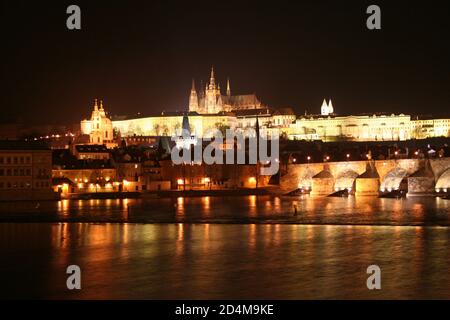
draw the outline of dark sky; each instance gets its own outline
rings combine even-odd
[[[114,114],[156,113],[165,110],[186,110],[192,78],[207,80],[211,65],[215,67],[218,80],[225,90],[226,77],[230,76],[233,93],[242,94],[255,92],[264,103],[274,107],[291,106],[297,113],[318,112],[324,97],[332,98],[336,112],[341,114],[383,111],[401,113],[448,113],[450,102],[450,14],[448,1],[422,1],[416,4],[410,1],[256,1],[117,1],[37,1],[2,1],[1,14],[2,81],[1,104],[2,120],[41,124],[63,124],[77,122],[88,115],[95,97],[104,99],[107,110]],[[66,27],[66,7],[77,3],[82,9],[82,31],[69,31]],[[366,7],[374,3],[380,5],[382,12],[382,30],[371,31],[366,28]]]

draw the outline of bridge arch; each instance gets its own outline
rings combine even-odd
[[[448,168],[441,174],[436,183],[435,188],[437,192],[446,192],[450,190],[450,168]]]
[[[402,180],[407,176],[407,172],[405,169],[397,167],[386,174],[380,186],[380,190],[383,192],[387,191],[388,192],[395,190],[399,190]]]
[[[298,188],[310,190],[312,185],[312,178],[315,174],[315,173],[312,169],[308,168],[307,167],[300,177],[298,185]]]
[[[334,187],[335,191],[344,190],[346,189],[350,191],[354,190],[354,186],[356,178],[360,175],[359,174],[353,170],[349,169],[338,174],[335,183]]]

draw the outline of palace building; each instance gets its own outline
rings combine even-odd
[[[226,93],[222,94],[221,89],[215,78],[214,69],[211,69],[210,78],[205,87],[198,92],[193,79],[188,101],[188,107],[186,112],[164,112],[148,117],[111,119],[107,114],[101,101],[98,107],[96,99],[90,119],[81,121],[81,133],[89,136],[89,144],[103,144],[110,148],[118,145],[113,135],[114,132],[124,138],[137,137],[180,136],[183,123],[189,123],[189,133],[198,138],[210,138],[214,129],[230,129],[242,132],[249,128],[254,128],[258,120],[261,132],[269,132],[275,128],[286,138],[293,140],[352,141],[398,141],[443,136],[450,137],[450,119],[446,118],[437,119],[418,117],[413,118],[409,115],[401,114],[387,114],[383,113],[339,116],[336,112],[331,99],[324,99],[319,114],[308,114],[296,116],[292,108],[274,108],[264,105],[255,94],[237,95],[231,95],[230,81],[227,79]]]
[[[290,127],[289,138],[296,140],[311,140],[334,141],[340,140],[361,141],[386,141],[407,140],[412,138],[411,129],[411,120],[409,115],[399,114],[401,115],[386,115],[382,114],[378,115],[372,115],[341,116],[331,115],[307,115],[299,117]]]
[[[435,137],[450,137],[450,119],[445,118],[439,119],[434,119],[417,117],[414,120],[410,115],[400,114],[387,114],[383,113],[341,116],[334,114],[334,109],[326,109],[330,106],[331,102],[327,105],[324,99],[325,109],[323,104],[321,110],[322,115],[306,115],[298,117],[290,126],[288,136],[292,140],[321,140],[326,142],[331,141],[402,141],[412,139],[421,139]]]

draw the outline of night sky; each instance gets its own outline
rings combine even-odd
[[[33,124],[72,124],[88,116],[94,98],[103,98],[106,110],[118,115],[152,114],[167,110],[186,110],[192,77],[199,83],[208,79],[211,65],[215,67],[217,78],[225,92],[226,77],[230,77],[232,94],[256,93],[262,102],[273,107],[291,106],[298,114],[319,112],[323,98],[332,98],[335,110],[338,114],[381,112],[420,114],[449,114],[450,98],[450,13],[448,1],[423,1],[416,3],[409,1],[264,1],[112,1],[38,1],[10,0],[1,2],[2,81],[1,86],[1,122],[16,121]],[[82,13],[82,31],[69,31],[66,27],[66,7],[71,4],[80,5]],[[366,7],[371,4],[379,4],[382,12],[382,30],[371,31],[366,28]]]

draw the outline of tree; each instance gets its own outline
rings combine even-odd
[[[224,138],[226,135],[226,130],[229,130],[230,128],[230,126],[229,125],[225,125],[225,124],[221,122],[217,122],[216,124],[215,122],[215,128],[219,130]]]

